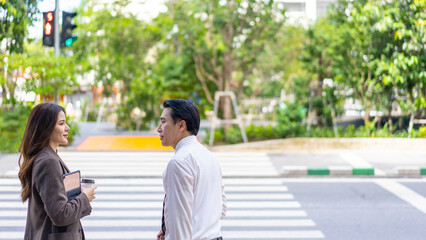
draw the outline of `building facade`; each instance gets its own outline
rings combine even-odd
[[[336,2],[336,0],[278,0],[283,3],[287,10],[287,15],[290,23],[299,23],[306,26],[315,22],[318,18],[326,13],[327,9],[332,3]]]

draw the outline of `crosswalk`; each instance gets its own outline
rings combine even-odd
[[[98,178],[103,177],[108,178],[112,177],[117,178],[121,177],[125,178],[130,177],[162,177],[163,171],[175,152],[122,151],[110,152],[101,151],[95,152],[69,151],[60,151],[59,154],[64,161],[71,170],[80,170],[83,177],[94,177]],[[224,177],[278,177],[279,173],[276,169],[266,153],[262,152],[214,152],[215,155],[221,165],[222,171]],[[17,177],[18,167],[5,173],[6,177]]]
[[[230,240],[287,239],[318,239],[325,238],[324,234],[317,228],[315,223],[301,205],[288,190],[282,179],[274,178],[225,178],[224,183],[228,201],[228,208],[227,215],[222,223],[222,232],[224,239]],[[97,197],[92,203],[93,210],[91,215],[82,219],[82,223],[87,239],[101,239],[105,240],[132,239],[150,240],[154,239],[159,230],[161,220],[162,200],[164,195],[161,178],[95,178],[98,186]],[[27,203],[23,204],[19,199],[20,186],[18,178],[0,178],[0,239],[6,239],[11,240],[22,239],[25,227]]]

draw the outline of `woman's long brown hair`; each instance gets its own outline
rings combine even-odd
[[[20,169],[18,175],[22,185],[21,198],[23,203],[30,197],[31,193],[32,166],[35,158],[39,155],[41,151],[49,145],[50,137],[55,127],[59,113],[63,111],[65,114],[65,110],[61,106],[51,103],[41,103],[32,109],[26,127],[20,147],[20,155],[18,163]]]

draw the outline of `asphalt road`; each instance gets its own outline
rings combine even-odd
[[[378,179],[366,178],[362,179],[346,178],[271,178],[267,179],[251,178],[224,179],[228,200],[228,210],[222,226],[222,233],[225,240],[259,240],[310,239],[349,240],[422,240],[426,234],[426,179]],[[116,240],[123,239],[152,239],[158,231],[160,224],[163,193],[161,178],[114,179],[102,178],[96,180],[98,186],[97,197],[93,203],[93,211],[90,216],[83,218],[82,222],[86,236],[90,239]],[[0,239],[16,240],[22,238],[25,226],[26,206],[19,201],[20,184],[17,179],[0,179]]]
[[[314,221],[318,229],[322,231],[326,239],[335,240],[375,240],[380,239],[395,240],[399,239],[410,240],[425,239],[426,233],[425,223],[426,219],[426,179],[415,179],[411,180],[401,179],[320,179],[301,179],[295,180],[289,179],[283,181],[303,209],[308,213],[308,217]]]

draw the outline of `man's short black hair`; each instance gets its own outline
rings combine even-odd
[[[177,121],[183,120],[186,122],[187,130],[191,133],[196,136],[198,133],[200,126],[200,118],[199,111],[197,107],[191,100],[177,99],[167,100],[162,104],[164,108],[170,107],[172,109],[171,114],[172,120],[173,118],[175,125]]]

